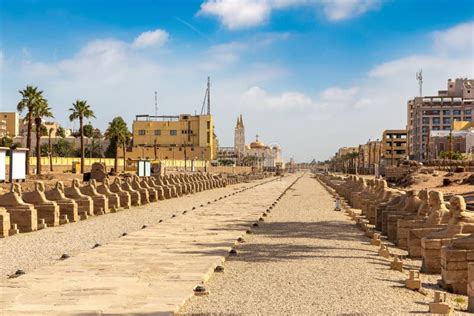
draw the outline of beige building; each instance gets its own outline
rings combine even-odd
[[[19,135],[19,130],[20,120],[19,116],[17,112],[0,112],[0,137],[6,136],[10,137],[14,137]]]
[[[472,117],[474,108],[474,79],[458,79],[454,80],[449,79],[447,85],[447,90],[438,91],[438,96],[429,96],[417,97],[407,102],[407,124],[408,152],[409,158],[420,161],[426,158],[428,139],[431,131],[449,131],[451,127],[451,123],[455,121],[472,121]]]
[[[398,162],[406,159],[407,155],[407,130],[384,130],[382,137],[382,158],[385,165],[397,165]]]
[[[133,123],[132,128],[133,146],[127,150],[127,158],[134,159],[146,159],[201,160],[214,160],[217,156],[217,139],[214,133],[214,124],[212,115],[196,115],[182,114],[178,116],[161,116],[137,115]],[[122,156],[122,151],[119,149],[119,155]]]
[[[279,145],[266,145],[259,140],[259,136],[257,134],[255,141],[246,146],[245,141],[245,128],[242,116],[241,114],[237,119],[237,121],[234,132],[234,154],[239,164],[248,164],[250,161],[252,165],[259,167],[270,168],[270,169],[275,168],[278,164],[282,164],[281,149]]]

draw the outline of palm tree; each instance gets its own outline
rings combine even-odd
[[[81,173],[84,173],[84,159],[85,155],[84,140],[84,126],[83,122],[84,118],[88,119],[95,118],[94,112],[91,109],[90,105],[88,105],[86,100],[77,100],[73,104],[73,108],[68,109],[72,112],[69,117],[71,122],[79,118],[80,128],[81,154]]]
[[[37,105],[33,110],[32,116],[33,116],[35,122],[36,134],[36,150],[37,170],[37,174],[41,174],[41,157],[40,142],[40,138],[44,129],[42,125],[42,118],[47,117],[51,118],[53,115],[49,106],[46,100]]]
[[[21,113],[25,110],[27,110],[27,119],[28,121],[26,147],[29,149],[26,153],[26,159],[25,164],[26,174],[30,174],[29,161],[30,154],[31,148],[31,135],[33,119],[33,112],[36,107],[43,103],[47,102],[43,96],[43,91],[37,90],[39,88],[27,85],[27,87],[23,90],[19,91],[22,97],[20,101],[17,106],[17,110]]]
[[[118,171],[118,147],[120,143],[123,148],[124,169],[125,171],[125,164],[126,146],[131,136],[126,123],[121,116],[116,117],[110,122],[105,134],[105,135],[110,141],[115,143],[114,166],[115,173]]]

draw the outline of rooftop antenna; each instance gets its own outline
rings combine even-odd
[[[158,110],[157,97],[157,91],[155,91],[155,116],[159,115],[158,114]]]
[[[207,101],[207,115],[210,115],[210,77],[208,77],[207,86],[207,87],[204,98],[201,110],[201,115],[205,114],[204,113],[204,109]]]
[[[210,78],[208,75],[207,88],[207,115],[210,115]]]
[[[420,69],[416,74],[416,80],[418,80],[419,84],[419,96],[421,97],[423,96],[422,92],[423,80],[422,69]]]

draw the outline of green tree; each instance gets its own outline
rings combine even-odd
[[[94,129],[91,123],[87,123],[89,124],[84,125],[83,130],[84,128],[84,135],[85,137],[92,138],[94,135]]]
[[[114,118],[110,123],[104,135],[109,139],[111,144],[115,148],[111,149],[109,145],[108,149],[109,153],[113,153],[114,159],[114,168],[117,173],[118,167],[118,144],[122,145],[123,149],[124,169],[125,171],[126,146],[130,139],[131,135],[129,131],[126,123],[121,116]]]
[[[88,119],[95,118],[94,113],[89,105],[88,105],[86,100],[77,100],[73,103],[73,107],[69,109],[71,113],[69,117],[70,121],[79,120],[80,128],[80,133],[81,155],[81,173],[84,173],[84,159],[85,155],[84,140],[84,118]]]
[[[6,147],[11,148],[13,144],[13,139],[7,136],[2,136],[4,137],[0,138],[0,147]]]
[[[57,128],[56,135],[62,138],[63,138],[67,137],[65,135],[65,130],[64,128],[60,126],[60,127]]]
[[[54,144],[53,145],[53,151],[57,156],[62,157],[72,157],[76,155],[76,152],[74,144],[65,140],[66,139],[60,139]]]
[[[45,99],[42,103],[37,105],[33,110],[32,114],[34,118],[35,122],[36,132],[36,150],[37,170],[37,174],[41,174],[42,170],[41,169],[41,158],[40,139],[42,135],[42,128],[46,129],[42,124],[42,120],[45,116],[50,118],[54,116],[51,111],[51,109]]]
[[[35,108],[47,102],[43,96],[43,91],[37,90],[39,88],[27,85],[27,87],[23,90],[19,91],[22,97],[20,101],[17,106],[17,110],[21,113],[26,110],[27,112],[26,118],[28,122],[27,129],[27,136],[26,145],[28,149],[26,154],[26,158],[25,165],[27,174],[30,174],[29,161],[30,154],[31,150],[31,136],[33,120],[34,120],[33,113]]]

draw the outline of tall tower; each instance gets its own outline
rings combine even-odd
[[[242,115],[240,115],[237,119],[237,123],[235,128],[234,137],[234,147],[237,152],[239,156],[243,154],[245,149],[245,129],[242,117]]]

